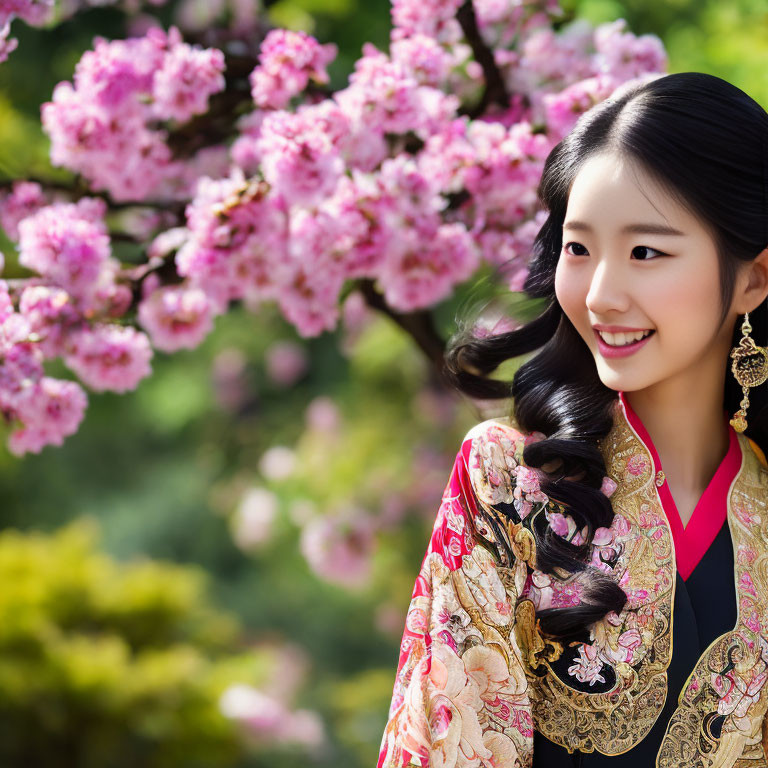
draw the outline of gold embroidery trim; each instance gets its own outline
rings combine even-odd
[[[620,481],[611,498],[614,511],[626,517],[635,535],[627,544],[614,569],[615,579],[629,571],[628,583],[636,590],[647,590],[649,597],[644,601],[636,601],[633,609],[625,607],[619,615],[619,626],[614,626],[604,619],[597,623],[601,637],[614,645],[622,632],[636,627],[643,635],[643,647],[636,649],[641,658],[632,664],[621,663],[613,666],[617,681],[611,690],[604,692],[579,691],[555,674],[546,658],[542,659],[548,673],[542,676],[529,671],[533,720],[536,727],[545,737],[569,751],[598,752],[607,755],[617,755],[629,751],[648,734],[663,709],[667,692],[667,672],[672,652],[672,609],[674,598],[676,571],[673,539],[658,494],[650,452],[628,422],[622,406],[617,402],[613,429],[600,444],[609,476]],[[646,517],[646,526],[641,526],[640,517]],[[657,584],[661,585],[657,595],[652,592]],[[638,623],[642,613],[644,625]]]

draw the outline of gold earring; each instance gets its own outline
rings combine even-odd
[[[732,372],[738,383],[742,386],[743,394],[739,409],[730,420],[730,423],[736,431],[740,433],[745,431],[747,427],[746,415],[749,404],[748,388],[756,386],[768,380],[768,350],[755,344],[754,340],[748,335],[752,329],[747,312],[744,319],[741,327],[742,337],[738,346],[733,348],[729,355],[733,360],[731,367]]]

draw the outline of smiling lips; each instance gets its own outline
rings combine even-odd
[[[623,346],[633,342],[638,341],[651,333],[650,330],[614,333],[603,330],[596,331],[606,343],[612,346]]]
[[[644,346],[653,334],[655,330],[647,329],[639,329],[623,328],[616,326],[595,326],[593,328],[600,352],[605,357],[623,357],[634,353]]]

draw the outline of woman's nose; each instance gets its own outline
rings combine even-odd
[[[604,316],[612,312],[623,312],[629,308],[629,298],[626,283],[626,277],[619,265],[611,265],[608,260],[602,260],[597,265],[593,273],[586,298],[586,306],[593,314],[599,317]]]

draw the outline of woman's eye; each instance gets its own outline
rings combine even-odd
[[[633,254],[637,251],[644,252],[651,252],[658,255],[664,255],[661,251],[651,248],[647,246],[636,246],[633,250]],[[639,260],[653,260],[656,256],[651,256],[650,258],[646,255],[639,257]]]
[[[575,247],[584,249],[584,246],[577,242],[569,242],[564,246],[564,250],[566,250],[566,253],[569,246],[575,246]],[[572,255],[580,256],[585,254],[581,253],[572,253]]]

